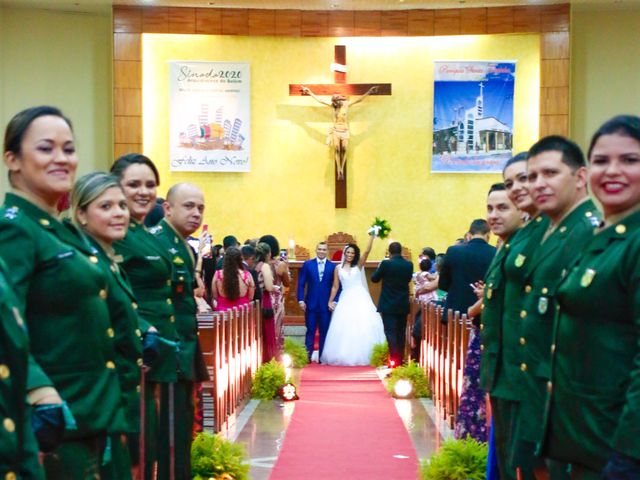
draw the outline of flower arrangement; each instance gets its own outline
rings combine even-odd
[[[284,366],[273,358],[272,360],[260,366],[255,375],[252,386],[251,394],[252,398],[267,400],[274,399],[279,393],[280,388],[286,383],[286,375]]]
[[[381,239],[387,238],[391,231],[391,227],[388,221],[380,218],[376,217],[368,232],[369,234],[373,234],[377,236]]]
[[[370,365],[373,367],[379,367],[387,365],[389,357],[388,345],[386,341],[385,342],[376,344],[373,347],[370,359]]]
[[[414,397],[430,397],[431,394],[426,376],[423,369],[416,362],[410,361],[407,365],[402,365],[392,370],[392,371],[387,384],[387,390],[393,394],[395,385],[399,380],[407,380],[412,383]]]
[[[191,464],[193,479],[198,480],[248,480],[250,467],[248,463],[247,453],[243,444],[237,444],[224,439],[219,436],[203,432],[196,435],[191,448]]]
[[[488,453],[488,448],[487,444],[478,442],[470,437],[463,439],[445,441],[437,452],[433,454],[429,460],[425,460],[421,463],[420,470],[420,476],[421,480],[484,480],[486,476],[486,468]]]
[[[301,368],[305,367],[308,363],[308,355],[305,347],[303,344],[286,336],[284,344],[284,353],[288,354],[292,358],[294,368]]]

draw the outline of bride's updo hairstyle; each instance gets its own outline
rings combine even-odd
[[[360,258],[360,251],[359,247],[355,244],[354,243],[350,243],[345,246],[343,253],[343,258],[346,264],[346,253],[349,248],[352,248],[354,251],[354,257],[351,263],[351,266],[357,266]]]

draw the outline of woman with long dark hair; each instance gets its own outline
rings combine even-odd
[[[253,297],[255,286],[253,279],[249,271],[243,267],[241,253],[239,249],[235,247],[229,247],[225,252],[223,263],[223,269],[215,272],[214,278],[212,284],[212,293],[213,299],[217,302],[216,311],[223,311],[238,306],[248,304]]]

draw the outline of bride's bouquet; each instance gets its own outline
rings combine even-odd
[[[387,220],[381,219],[379,217],[375,217],[375,219],[373,223],[368,231],[369,234],[377,236],[382,239],[387,238],[391,231],[391,226]]]

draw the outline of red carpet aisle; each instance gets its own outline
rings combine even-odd
[[[373,369],[369,367],[334,367],[311,364],[303,370],[299,389],[300,399],[295,407],[291,422],[286,432],[282,450],[269,480],[333,479],[362,480],[391,479],[416,480],[418,468],[417,456],[408,434],[395,408],[393,400],[387,393]]]

